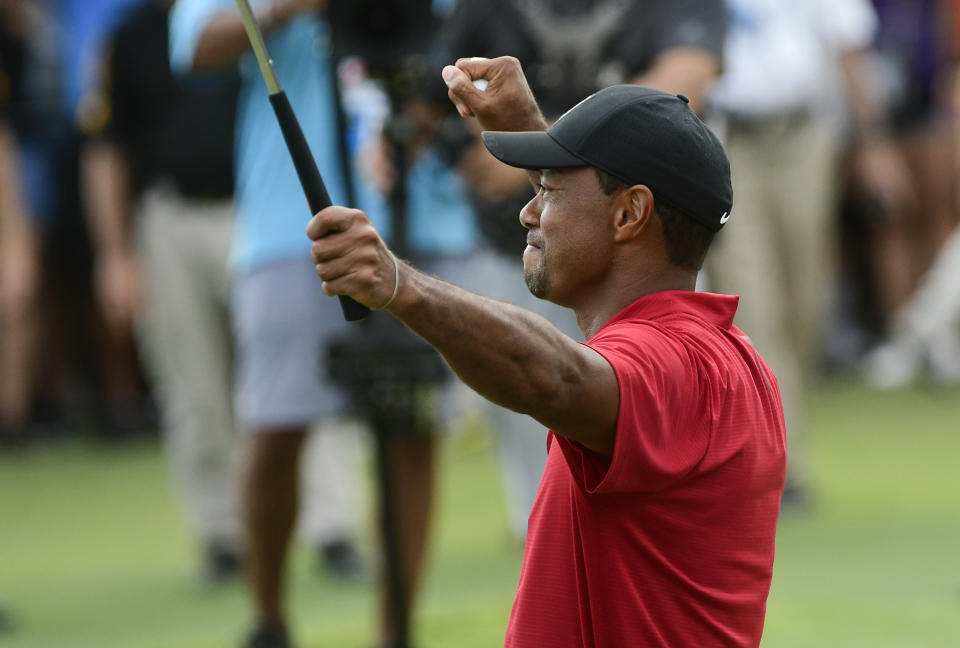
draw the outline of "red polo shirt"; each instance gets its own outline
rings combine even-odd
[[[548,461],[531,516],[519,586],[506,634],[508,648],[669,648],[755,647],[760,641],[773,564],[775,531],[785,473],[785,430],[779,390],[774,376],[742,332],[732,325],[738,297],[668,290],[646,296],[616,315],[586,343],[605,357],[615,370],[621,392],[614,453],[609,461],[550,431],[548,439]]]

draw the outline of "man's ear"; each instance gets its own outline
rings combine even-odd
[[[625,242],[635,239],[647,230],[654,216],[654,196],[648,187],[644,185],[633,185],[619,195],[616,200],[616,220],[614,224],[616,242]]]

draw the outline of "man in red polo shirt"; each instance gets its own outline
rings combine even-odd
[[[548,462],[531,516],[521,578],[506,636],[508,647],[746,647],[759,645],[772,572],[775,531],[785,471],[785,438],[782,408],[776,379],[743,333],[732,325],[738,298],[694,292],[696,277],[715,232],[728,221],[732,205],[729,166],[721,145],[680,96],[637,86],[613,86],[588,97],[547,129],[515,58],[488,60],[463,60],[443,70],[451,98],[464,116],[475,114],[485,129],[484,144],[502,162],[529,170],[538,192],[519,215],[528,235],[523,257],[526,282],[533,294],[573,309],[588,343],[575,343],[541,317],[512,305],[483,298],[424,274],[395,258],[362,212],[335,206],[319,212],[308,226],[312,256],[327,294],[346,294],[372,308],[384,308],[432,344],[467,384],[497,404],[528,414],[550,428]],[[489,81],[485,92],[473,86],[476,79]]]

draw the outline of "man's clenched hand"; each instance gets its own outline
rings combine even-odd
[[[314,241],[311,247],[311,255],[317,274],[323,281],[323,290],[328,295],[345,295],[372,309],[384,308],[395,300],[401,279],[402,267],[380,237],[364,212],[340,206],[332,206],[319,211],[307,225],[307,236]]]
[[[492,59],[476,58],[463,58],[443,69],[442,76],[448,87],[448,95],[462,116],[475,116],[483,130],[513,131],[545,130],[547,125],[527,82],[517,58],[506,56]],[[474,86],[473,81],[481,79],[488,81],[487,89],[481,90]]]

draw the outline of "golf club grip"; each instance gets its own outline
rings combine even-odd
[[[321,210],[331,205],[331,200],[298,121],[285,93],[282,89],[279,93],[269,95],[269,99],[275,113],[308,203],[311,214],[315,214]],[[344,316],[347,321],[358,321],[368,316],[371,310],[347,296],[340,295],[339,299]]]

